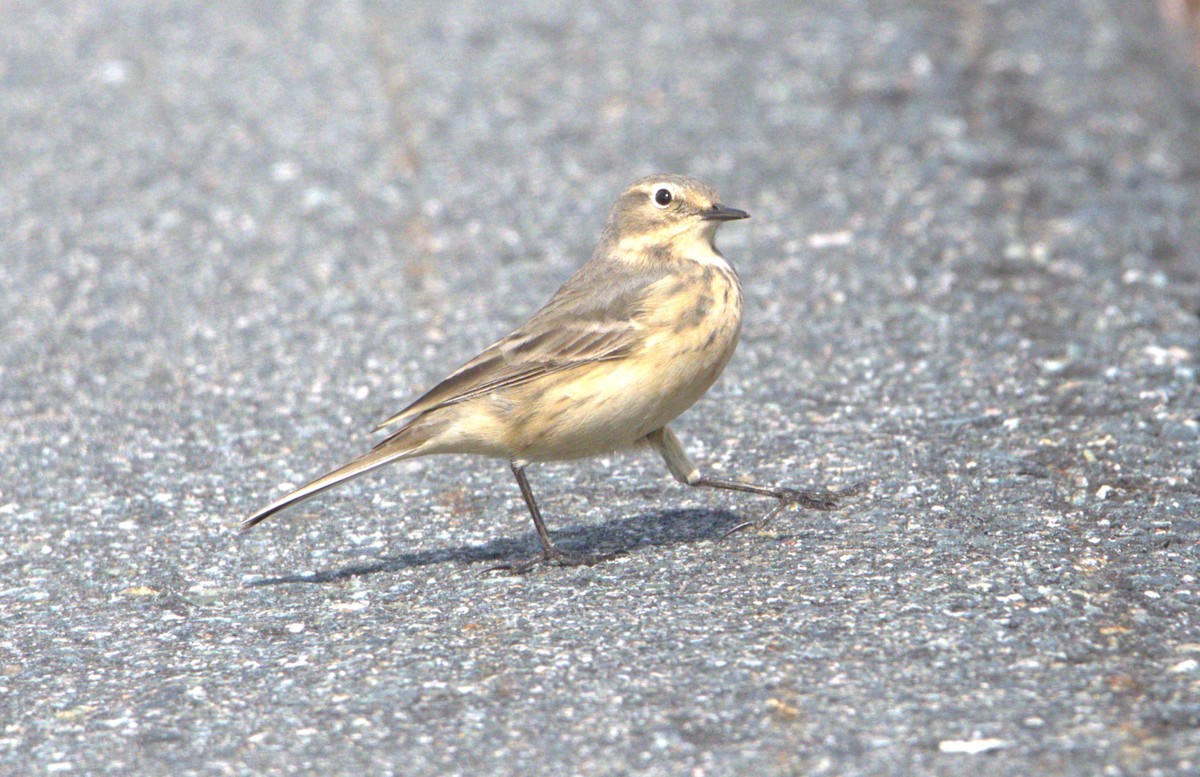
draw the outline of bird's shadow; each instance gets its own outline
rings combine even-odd
[[[553,531],[554,542],[563,549],[589,553],[622,555],[646,547],[664,547],[696,542],[707,539],[718,540],[745,518],[725,509],[690,508],[650,512],[593,526],[574,526]],[[538,548],[536,537],[530,531],[528,539],[503,538],[480,544],[434,549],[391,556],[301,575],[288,575],[266,578],[247,583],[247,588],[294,583],[320,583],[335,582],[361,576],[452,562],[503,562],[533,555]]]

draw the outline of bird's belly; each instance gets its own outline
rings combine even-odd
[[[693,405],[713,385],[734,352],[740,322],[737,318],[711,326],[675,329],[648,337],[640,352],[619,360],[593,363],[541,379],[526,389],[530,393],[511,404],[526,411],[512,418],[510,438],[515,457],[531,461],[570,459],[605,453],[632,446],[647,434],[664,426]]]

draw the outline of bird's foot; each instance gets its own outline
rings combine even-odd
[[[563,567],[590,566],[613,559],[622,554],[618,553],[596,554],[588,554],[565,550],[552,546],[535,556],[523,560],[508,562],[491,567],[485,570],[481,574],[500,571],[505,571],[515,575],[525,574],[540,566],[554,566]]]
[[[773,494],[780,502],[776,509],[771,511],[771,515],[777,512],[779,508],[794,505],[810,509],[826,511],[833,510],[839,507],[842,499],[865,492],[871,483],[866,480],[861,480],[838,490],[816,489],[797,489],[782,487],[776,488]]]
[[[840,506],[841,500],[864,493],[872,483],[867,480],[861,480],[837,490],[815,489],[796,489],[781,487],[773,489],[771,495],[780,501],[763,516],[757,520],[744,522],[736,525],[723,534],[719,541],[723,541],[733,534],[748,528],[763,529],[779,513],[785,509],[794,506],[824,511],[834,510]]]

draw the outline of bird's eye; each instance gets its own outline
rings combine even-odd
[[[670,190],[666,188],[659,188],[654,195],[654,200],[657,206],[661,208],[667,207],[673,201],[673,196]]]

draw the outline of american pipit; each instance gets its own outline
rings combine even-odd
[[[646,444],[661,453],[671,474],[682,483],[770,496],[780,501],[776,508],[791,504],[830,510],[847,491],[803,490],[703,477],[667,425],[697,401],[717,379],[735,350],[742,320],[742,292],[737,274],[713,243],[716,230],[722,222],[747,218],[749,213],[722,205],[715,191],[692,177],[659,174],[639,181],[624,191],[613,206],[596,252],[528,322],[491,346],[377,428],[393,430],[369,452],[278,499],[246,518],[243,531],[281,510],[347,480],[394,461],[439,453],[468,453],[508,459],[532,518],[543,549],[535,559],[505,566],[520,572],[542,562],[564,565],[591,564],[605,557],[563,551],[552,542],[524,471],[531,462],[574,459]]]

